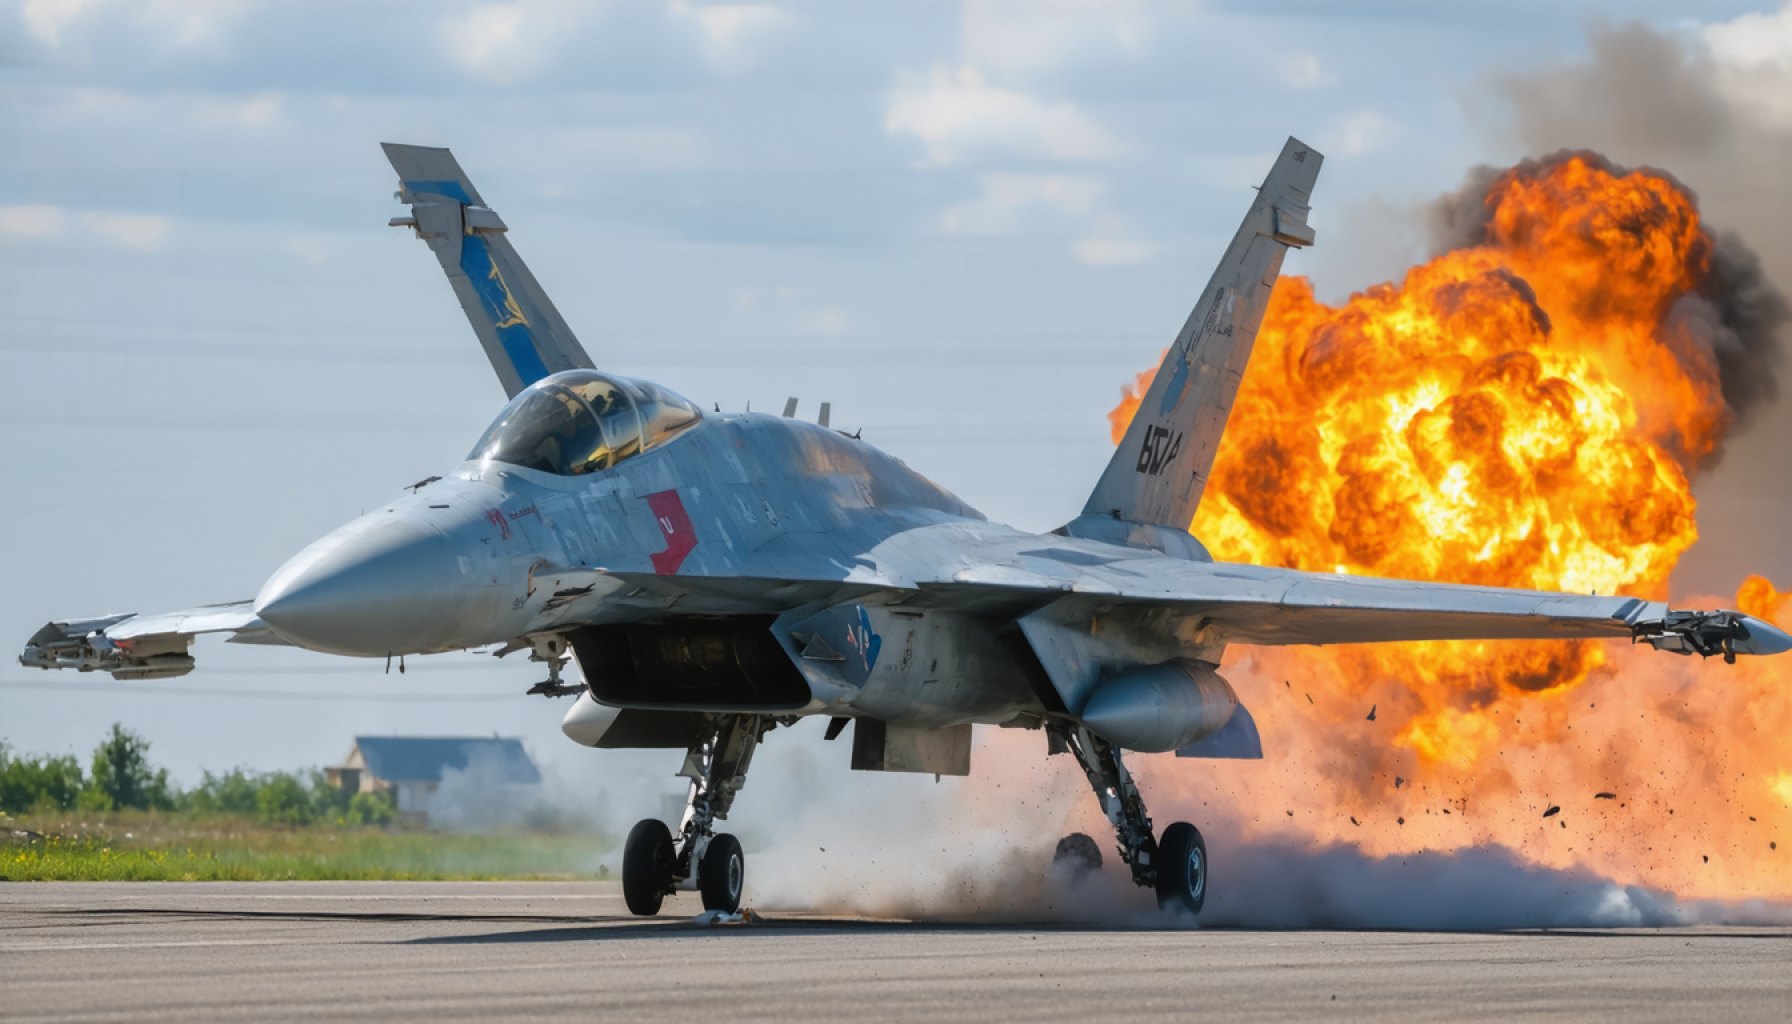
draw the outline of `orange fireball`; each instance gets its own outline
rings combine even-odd
[[[1495,175],[1481,194],[1473,240],[1334,306],[1319,302],[1305,278],[1282,279],[1271,301],[1192,531],[1221,559],[1311,570],[1666,599],[1669,573],[1698,535],[1689,475],[1720,446],[1734,416],[1724,396],[1700,298],[1712,281],[1714,244],[1689,193],[1662,173],[1617,170],[1591,154],[1567,154]],[[1229,666],[1264,721],[1271,775],[1216,767],[1216,778],[1256,805],[1280,801],[1312,810],[1300,828],[1383,852],[1503,842],[1546,864],[1594,864],[1617,875],[1662,882],[1688,865],[1653,844],[1563,837],[1565,820],[1542,822],[1530,807],[1542,786],[1592,793],[1627,786],[1623,802],[1588,804],[1612,830],[1646,807],[1673,816],[1677,787],[1727,785],[1726,803],[1676,817],[1722,837],[1723,871],[1705,873],[1711,893],[1754,892],[1766,880],[1792,893],[1792,863],[1766,860],[1768,830],[1792,827],[1792,807],[1777,798],[1792,772],[1792,701],[1765,667],[1737,670],[1709,684],[1728,688],[1694,708],[1685,692],[1712,669],[1600,642],[1454,642],[1429,644],[1234,651]],[[1748,584],[1737,603],[1769,619],[1787,598],[1762,579]],[[1110,417],[1117,442],[1152,376],[1137,379]],[[1399,826],[1370,834],[1347,820],[1399,810]],[[1737,716],[1736,737],[1712,738],[1719,712]],[[1372,701],[1381,709],[1373,726],[1362,720]],[[1623,676],[1600,667],[1621,660]]]

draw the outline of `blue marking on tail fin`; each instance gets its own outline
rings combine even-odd
[[[1189,367],[1186,357],[1177,360],[1168,386],[1165,391],[1157,412],[1158,417],[1167,417],[1171,415],[1180,401],[1187,385],[1189,374]]]
[[[402,182],[403,187],[412,193],[438,195],[455,200],[464,204],[473,205],[473,201],[462,182],[451,180],[418,180]]]
[[[532,336],[528,317],[511,291],[485,241],[476,234],[469,234],[463,239],[460,266],[480,297],[502,347],[525,387],[549,375]]]
[[[478,295],[506,355],[525,387],[549,375],[531,332],[530,314],[524,310],[511,290],[486,241],[476,233],[466,232],[462,239],[459,265]],[[463,205],[476,205],[465,184],[456,180],[404,180],[403,187],[414,195],[440,196]]]

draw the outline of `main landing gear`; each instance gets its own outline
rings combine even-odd
[[[1207,877],[1207,857],[1203,838],[1194,825],[1179,821],[1167,827],[1160,838],[1153,838],[1153,826],[1137,788],[1122,759],[1122,750],[1081,726],[1052,726],[1053,752],[1068,751],[1075,755],[1116,832],[1121,859],[1130,867],[1134,883],[1155,890],[1159,906],[1199,914],[1204,903]],[[1080,832],[1060,841],[1056,860],[1086,869],[1100,866],[1099,848]]]
[[[659,913],[664,897],[680,889],[700,891],[705,909],[734,913],[739,909],[744,882],[744,854],[735,836],[713,832],[713,822],[725,819],[735,795],[742,786],[753,754],[765,732],[777,724],[767,715],[727,715],[714,718],[709,735],[689,749],[680,775],[691,779],[689,796],[679,835],[675,838],[662,820],[646,819],[633,826],[624,846],[622,878],[625,901],[632,914],[649,916]]]

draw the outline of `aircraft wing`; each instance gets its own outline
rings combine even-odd
[[[1773,654],[1792,649],[1792,636],[1761,620],[1732,611],[1676,611],[1662,603],[1621,596],[1609,597],[1339,575],[1226,563],[1180,563],[1174,570],[1142,573],[1110,597],[1087,599],[1170,607],[1198,618],[1217,640],[1258,645],[1328,644],[1463,639],[1534,639],[1627,638],[1678,654]]]
[[[257,618],[250,600],[159,614],[122,614],[49,623],[31,637],[19,659],[24,666],[43,668],[72,668],[82,671],[107,671],[118,679],[162,678],[183,675],[193,670],[194,660],[188,652],[192,640],[199,634],[226,632],[232,634],[228,642],[280,645],[287,643]]]

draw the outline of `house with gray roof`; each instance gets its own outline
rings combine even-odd
[[[502,737],[429,737],[359,736],[343,764],[326,768],[328,782],[350,793],[389,793],[399,814],[415,819],[426,819],[429,806],[445,779],[474,776],[489,786],[539,786],[543,778],[519,739]]]

